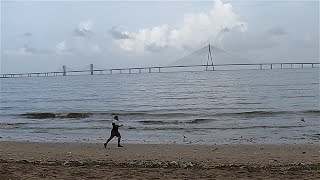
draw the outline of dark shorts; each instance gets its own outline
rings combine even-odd
[[[117,136],[115,137],[121,137],[120,133],[116,131],[111,131],[111,137]]]

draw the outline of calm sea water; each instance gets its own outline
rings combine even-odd
[[[104,142],[110,134],[111,124],[114,115],[118,115],[124,126],[119,130],[122,134],[124,143],[176,143],[189,144],[260,143],[266,144],[275,143],[309,143],[320,144],[320,113],[319,68],[309,69],[255,70],[199,72],[123,74],[84,76],[17,78],[1,79],[1,93],[0,140],[19,140],[61,142]],[[51,112],[52,113],[61,117],[41,119],[30,118],[21,114]],[[82,113],[89,116],[82,118],[67,118],[66,113]]]

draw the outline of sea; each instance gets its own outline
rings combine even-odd
[[[295,69],[241,70],[221,71],[181,72],[127,74],[92,75],[12,78],[1,78],[0,129],[0,141],[62,142],[104,143],[110,135],[113,119],[116,114],[123,125],[120,129],[123,143],[164,144],[320,144],[320,113],[319,68],[299,68]],[[116,144],[116,137],[112,142]]]

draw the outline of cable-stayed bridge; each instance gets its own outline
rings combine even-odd
[[[165,66],[134,67],[126,68],[95,69],[92,63],[83,70],[71,70],[65,65],[62,66],[61,70],[49,72],[40,72],[18,73],[12,73],[0,74],[0,78],[32,77],[41,77],[58,76],[81,75],[125,74],[155,73],[166,72],[193,71],[205,71],[228,70],[255,69],[265,70],[266,69],[277,69],[300,68],[320,68],[319,62],[299,62],[257,63],[232,63],[235,62],[246,60],[246,59],[237,56],[220,49],[209,44],[209,45],[202,48],[189,55],[182,58],[169,65]],[[225,63],[215,64],[214,62],[227,62]]]

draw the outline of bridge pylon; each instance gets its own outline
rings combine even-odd
[[[208,57],[206,67],[206,71],[208,71],[208,67],[211,66],[212,66],[212,71],[216,70],[214,68],[214,64],[212,58],[212,56],[210,46],[212,45],[208,44],[210,45],[207,47],[209,47],[208,52]],[[208,64],[211,62],[211,65]]]

